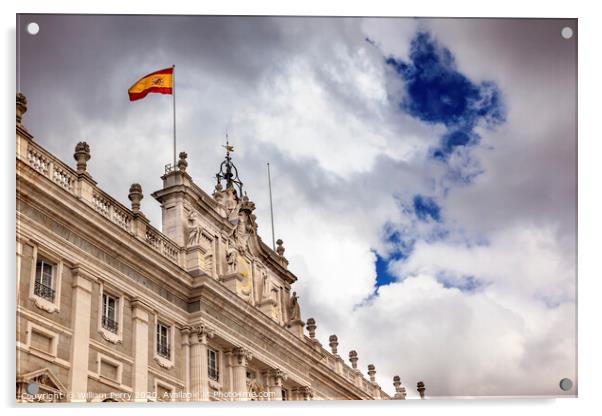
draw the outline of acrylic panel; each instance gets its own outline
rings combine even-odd
[[[368,400],[577,396],[576,246],[577,156],[577,19],[216,16],[17,14],[16,188],[17,290],[16,378],[17,402],[96,402]]]

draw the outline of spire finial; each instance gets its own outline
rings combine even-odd
[[[225,159],[220,166],[220,171],[216,175],[217,183],[221,184],[222,179],[226,181],[226,189],[232,188],[236,185],[238,189],[238,197],[241,198],[243,197],[243,184],[240,180],[238,176],[238,172],[236,166],[233,164],[231,154],[234,150],[234,146],[229,143],[228,133],[226,131],[226,138],[227,140],[225,145],[221,145],[226,149],[226,154]]]
[[[234,152],[234,146],[229,144],[229,138],[227,130],[226,133],[226,144],[221,146],[226,149],[226,158],[229,158],[231,152]]]

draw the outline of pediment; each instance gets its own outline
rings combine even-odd
[[[23,375],[16,380],[20,383],[35,383],[39,385],[40,389],[47,390],[59,393],[66,394],[67,390],[57,377],[55,376],[51,370],[47,368],[43,368]]]

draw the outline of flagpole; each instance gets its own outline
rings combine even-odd
[[[173,169],[175,172],[176,166],[176,96],[175,69],[175,65],[172,65],[173,70],[172,73],[172,87],[173,109]]]
[[[271,180],[270,169],[270,165],[268,161],[267,165],[268,177],[269,191],[270,207],[271,219],[272,237],[272,241],[273,249],[275,252],[275,242],[274,225],[273,206],[272,199]]]

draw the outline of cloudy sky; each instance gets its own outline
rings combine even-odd
[[[130,104],[126,90],[141,75],[176,64],[178,149],[189,153],[189,171],[197,184],[210,193],[219,164],[226,130],[236,148],[235,161],[250,198],[256,202],[260,235],[270,244],[266,162],[271,163],[276,237],[284,239],[291,270],[300,278],[293,288],[299,293],[303,318],[316,318],[319,338],[326,347],[329,334],[337,333],[341,356],[357,349],[361,369],[374,362],[379,384],[392,394],[392,377],[397,374],[413,395],[417,381],[423,380],[430,396],[562,395],[557,382],[566,376],[576,381],[576,20],[332,18],[57,16],[20,16],[19,88],[30,101],[25,123],[38,142],[73,166],[73,145],[84,138],[92,148],[89,170],[100,186],[126,205],[129,184],[140,181],[145,192],[142,209],[160,229],[160,206],[149,194],[160,188],[163,168],[172,158],[172,97],[156,94]],[[23,28],[30,20],[40,23],[40,33],[31,37]],[[560,35],[563,27],[572,27],[575,35],[567,40]]]

